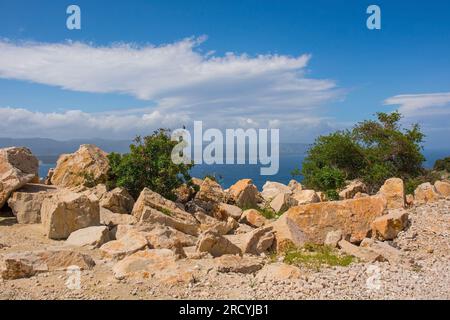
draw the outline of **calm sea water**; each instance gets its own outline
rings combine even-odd
[[[280,155],[280,165],[278,174],[271,176],[261,176],[260,171],[261,165],[196,165],[191,171],[191,176],[202,178],[207,175],[214,175],[225,189],[227,188],[240,179],[247,178],[252,179],[255,185],[261,190],[266,181],[274,181],[286,184],[293,178],[291,172],[296,168],[301,168],[301,164],[304,158],[304,153],[299,154],[292,154]],[[434,150],[432,151],[424,152],[427,159],[424,167],[431,168],[436,160],[448,156],[450,153],[447,151],[441,151]],[[41,163],[39,173],[41,178],[47,176],[48,170],[55,167],[55,163]],[[300,181],[302,177],[295,177],[295,179]]]

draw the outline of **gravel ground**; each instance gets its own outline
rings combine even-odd
[[[41,274],[32,278],[5,281],[0,279],[0,299],[183,299],[348,299],[450,299],[450,200],[442,200],[436,203],[409,208],[410,226],[391,244],[401,250],[414,263],[412,267],[401,265],[392,265],[386,262],[369,263],[353,263],[347,267],[322,268],[319,272],[302,267],[302,275],[299,279],[279,281],[259,281],[252,275],[211,272],[193,284],[185,285],[169,286],[149,280],[115,280],[111,271],[111,263],[100,260],[95,251],[88,252],[99,262],[94,269],[82,272],[81,283],[81,290],[71,290],[66,287],[67,272],[56,272]],[[0,221],[0,252],[36,249],[53,245],[58,242],[45,239],[38,226],[21,226],[12,224],[4,219]]]

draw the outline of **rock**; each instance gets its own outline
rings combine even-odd
[[[274,246],[277,252],[282,252],[293,246],[300,247],[304,245],[308,240],[305,234],[302,232],[297,224],[284,213],[279,219],[269,225],[273,228],[275,236]]]
[[[360,247],[356,246],[345,240],[341,240],[338,244],[342,251],[347,254],[355,257],[362,261],[367,262],[384,261],[384,258],[379,254],[369,249],[362,247]]]
[[[96,264],[91,257],[87,255],[67,250],[48,250],[46,251],[30,251],[9,253],[4,255],[0,261],[0,275],[3,279],[8,280],[24,278],[28,278],[42,272],[65,270],[70,267],[76,266],[81,269],[79,270],[90,269]]]
[[[177,200],[176,201],[184,204],[188,202],[193,198],[195,194],[195,190],[191,187],[186,184],[182,184],[182,185],[175,189],[174,192],[177,198]]]
[[[290,208],[283,216],[285,215],[296,224],[306,237],[307,241],[319,244],[323,244],[329,231],[342,230],[345,235],[350,235],[351,242],[359,242],[366,237],[371,230],[371,223],[378,217],[383,215],[386,207],[386,198],[379,196],[369,197],[339,201],[333,201],[316,203],[298,206]]]
[[[435,202],[439,200],[439,195],[436,191],[434,187],[431,183],[427,182],[422,184],[418,186],[414,192],[414,196],[415,202],[420,203],[422,203]]]
[[[245,223],[251,226],[256,228],[261,227],[269,222],[268,221],[264,216],[262,216],[260,212],[255,209],[250,209],[245,211],[244,211],[240,219],[239,220],[240,223]]]
[[[223,236],[227,239],[233,244],[239,248],[242,254],[246,253],[251,254],[258,255],[267,251],[271,247],[273,243],[275,238],[272,226],[266,226],[254,230],[248,233],[243,234],[229,235]],[[235,254],[234,252],[230,254]]]
[[[220,185],[216,182],[209,178],[205,178],[200,187],[200,188],[195,197],[195,203],[207,211],[211,211],[217,203],[226,202],[226,195],[224,191]]]
[[[293,201],[293,205],[299,205],[320,202],[320,198],[314,190],[302,190],[294,193],[293,193],[292,197]]]
[[[335,231],[331,231],[327,233],[324,243],[324,245],[326,245],[330,246],[334,248],[338,246],[339,241],[342,240],[343,236],[343,234],[341,230],[337,230]]]
[[[316,193],[320,200],[320,202],[328,201],[327,195],[323,192],[320,191],[316,192]],[[356,195],[355,196],[356,198]]]
[[[206,252],[210,253],[214,257],[218,257],[225,254],[241,254],[242,252],[240,248],[229,240],[223,236],[211,231],[208,231],[202,234],[201,234],[197,243],[196,248],[197,252]]]
[[[362,198],[364,197],[368,197],[370,196],[366,193],[364,193],[358,192],[358,194],[357,192],[353,198],[354,199]]]
[[[61,155],[58,160],[51,180],[51,184],[64,187],[89,186],[92,187],[99,183],[106,181],[107,176],[109,169],[109,162],[106,153],[96,146],[94,145],[81,145],[79,149],[74,153]]]
[[[108,242],[100,247],[100,250],[105,257],[117,260],[119,260],[136,252],[145,249],[148,245],[148,241],[145,236],[141,233],[134,230],[131,230],[122,237],[120,239]]]
[[[235,231],[234,229],[234,234],[239,234],[248,233],[256,229],[246,224],[239,224]]]
[[[118,240],[122,238],[131,230],[136,230],[136,227],[132,225],[124,225],[120,224],[116,226],[110,231],[111,239],[115,239]]]
[[[237,182],[229,188],[229,194],[236,204],[238,206],[241,208],[249,208],[257,206],[258,203],[261,202],[261,198],[257,188],[253,183],[251,179],[242,179]]]
[[[8,200],[8,206],[12,209],[13,213],[16,217],[19,224],[36,224],[41,222],[41,207],[44,200],[47,197],[57,190],[56,188],[37,184],[26,184],[25,186],[18,190],[12,193],[11,197]]]
[[[434,187],[438,194],[439,194],[443,197],[450,197],[450,184],[449,182],[441,181],[436,181],[434,185]]]
[[[303,188],[301,184],[295,180],[290,180],[290,181],[288,185],[288,186],[292,192],[293,193],[297,192],[302,190]]]
[[[231,217],[236,220],[239,220],[243,212],[241,208],[237,207],[237,206],[224,203],[219,203],[214,210],[214,215],[217,219],[222,220],[227,220],[228,217]]]
[[[263,282],[270,281],[270,280],[279,282],[280,281],[299,279],[302,275],[301,270],[297,267],[283,263],[273,263],[265,265],[257,274],[256,277],[257,281]]]
[[[358,192],[363,193],[367,193],[367,186],[361,181],[357,180],[354,180],[349,182],[349,183],[343,190],[339,192],[339,198],[342,200],[349,199],[353,199],[354,197]]]
[[[52,185],[51,180],[52,177],[54,173],[54,168],[53,168],[49,169],[49,170],[47,174],[47,177],[45,178],[44,183],[46,185]]]
[[[100,207],[100,224],[107,226],[112,227],[119,225],[132,225],[137,223],[137,221],[135,217],[129,214],[126,214],[114,213],[109,210],[102,207]]]
[[[39,179],[38,174],[39,163],[37,159],[28,148],[11,147],[0,149],[0,209],[4,206],[12,192],[22,187],[28,183],[34,182]]]
[[[372,222],[372,235],[380,238],[386,240],[391,240],[397,237],[398,233],[403,230],[407,226],[408,220],[408,214],[406,210],[402,209],[392,210],[387,214],[377,218]]]
[[[80,229],[70,234],[70,235],[64,244],[71,246],[76,246],[81,247],[88,246],[93,248],[97,248],[104,244],[110,240],[109,231],[108,227],[104,226],[95,226],[81,229]]]
[[[199,225],[197,220],[192,215],[185,211],[180,209],[175,203],[150,190],[145,188],[141,193],[133,208],[132,214],[138,221],[150,223],[157,223],[171,227],[185,233],[192,235],[197,236],[199,232]]]
[[[75,192],[79,192],[89,197],[94,201],[99,201],[108,193],[108,189],[106,185],[104,184],[99,184],[94,187],[91,188],[87,188],[83,186],[79,186],[70,188],[71,191]]]
[[[139,251],[118,262],[113,268],[114,276],[117,279],[125,279],[129,278],[140,279],[151,279],[165,285],[189,284],[194,282],[196,278],[200,278],[202,271],[198,265],[188,260],[178,260],[176,254],[170,250],[166,249],[153,249],[151,250]]]
[[[400,209],[405,207],[405,197],[404,184],[402,179],[398,178],[393,178],[386,180],[384,184],[380,189],[379,193],[387,199],[387,209]]]
[[[195,246],[197,239],[196,237],[185,234],[179,231],[169,227],[165,226],[156,225],[151,227],[151,228],[148,232],[146,226],[142,227],[137,227],[139,231],[144,233],[149,245],[149,249],[172,249],[180,247],[184,247]]]
[[[208,231],[212,231],[221,235],[225,235],[228,234],[239,227],[239,223],[237,221],[230,217],[228,217],[227,221],[220,221],[206,229]]]
[[[41,220],[47,235],[51,239],[65,239],[74,231],[92,226],[98,226],[100,222],[99,205],[97,201],[93,201],[85,195],[75,193],[64,190],[54,194],[50,197],[45,198],[41,207]]]
[[[414,195],[410,194],[409,194],[405,196],[405,202],[407,206],[412,206],[414,203]]]
[[[271,201],[277,196],[280,194],[288,194],[288,195],[292,194],[292,188],[281,183],[268,181],[264,184],[261,194],[261,196],[267,201]]]
[[[273,199],[270,203],[270,207],[277,213],[281,213],[284,212],[290,208],[291,206],[296,205],[297,201],[292,199],[290,195],[285,193],[281,193],[276,196]]]
[[[231,272],[236,273],[251,274],[256,272],[261,269],[264,265],[262,259],[254,256],[246,256],[232,255],[226,254],[228,255],[223,255],[215,259],[214,260],[218,272],[227,273]]]
[[[100,206],[109,210],[115,213],[125,214],[129,214],[132,212],[135,201],[131,196],[126,189],[122,188],[116,188],[111,191],[104,194],[100,201]]]
[[[382,242],[371,239],[364,239],[362,243],[361,242],[361,247],[367,248],[373,251],[383,257],[383,259],[387,261],[391,264],[403,264],[407,265],[408,263],[405,258],[401,251],[393,247],[386,242]]]

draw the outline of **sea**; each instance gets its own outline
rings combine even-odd
[[[268,181],[276,181],[287,185],[292,178],[300,182],[302,177],[292,175],[292,171],[297,168],[301,169],[302,162],[306,155],[304,151],[297,153],[291,151],[284,154],[280,153],[279,170],[276,175],[268,176],[264,176],[260,174],[261,165],[209,165],[203,164],[195,165],[191,171],[191,176],[201,178],[208,176],[215,176],[217,181],[225,188],[229,187],[239,180],[245,178],[251,178],[260,191],[263,185]],[[436,160],[446,157],[450,155],[450,151],[438,150],[424,150],[426,161],[424,165],[427,168],[432,168]],[[46,177],[49,169],[56,167],[56,157],[50,156],[37,156],[40,160],[40,166],[39,171],[40,177]]]

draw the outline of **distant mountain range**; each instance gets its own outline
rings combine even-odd
[[[0,148],[15,146],[23,146],[29,148],[43,163],[55,163],[59,155],[67,153],[73,153],[83,144],[93,144],[107,152],[127,153],[129,150],[129,145],[133,142],[130,140],[115,140],[99,139],[95,138],[91,139],[78,139],[65,141],[61,141],[44,138],[0,138]],[[280,154],[302,154],[306,152],[309,146],[308,144],[302,143],[280,143]]]

